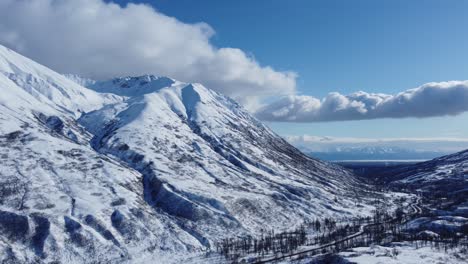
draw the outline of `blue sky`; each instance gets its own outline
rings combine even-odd
[[[206,22],[214,28],[216,33],[212,40],[217,46],[236,47],[251,53],[263,64],[272,66],[280,70],[293,70],[299,73],[298,88],[300,92],[321,97],[332,91],[347,93],[359,91],[394,93],[432,81],[465,80],[468,70],[468,32],[467,1],[439,1],[435,0],[415,1],[394,0],[390,1],[337,1],[333,0],[319,1],[298,0],[292,1],[267,0],[247,1],[225,1],[157,0],[146,1],[165,14],[175,17],[184,22],[192,23],[201,21]]]
[[[420,0],[416,1],[390,0],[328,0],[318,1],[306,0],[282,1],[278,0],[232,1],[204,0],[113,0],[42,0],[26,1],[0,0],[0,44],[5,45],[61,73],[71,73],[97,79],[106,79],[121,76],[152,74],[169,76],[185,82],[199,82],[214,90],[235,98],[282,136],[308,135],[322,137],[347,138],[354,142],[364,142],[355,138],[391,139],[428,138],[468,138],[468,15],[468,1],[456,0]]]
[[[217,32],[211,41],[218,47],[236,47],[252,54],[262,65],[271,65],[278,70],[291,70],[298,73],[297,87],[298,93],[321,98],[334,91],[346,94],[361,90],[370,92],[394,94],[430,82],[468,79],[468,30],[467,1],[439,1],[435,0],[415,1],[363,1],[309,1],[305,0],[287,1],[223,1],[157,0],[144,2],[149,3],[163,13],[187,23],[206,22]],[[465,137],[468,133],[468,114],[464,114],[454,117],[390,119],[296,124],[272,122],[268,124],[281,134],[297,135],[304,134],[344,137]],[[122,5],[127,1],[119,1]]]

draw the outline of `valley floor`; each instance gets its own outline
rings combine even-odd
[[[281,247],[282,242],[280,233],[274,235],[277,237],[261,238],[261,242],[273,240],[273,245],[265,251],[253,249],[249,246],[245,247],[244,243],[251,243],[250,240],[232,240],[219,252],[196,257],[191,259],[194,263],[333,263],[437,263],[468,263],[468,241],[467,234],[468,218],[461,216],[453,215],[457,210],[444,211],[440,209],[449,209],[446,205],[441,206],[439,199],[435,199],[429,194],[418,196],[401,196],[402,199],[398,202],[401,213],[383,210],[383,214],[379,219],[377,211],[372,218],[364,218],[337,222],[337,225],[317,232],[307,232],[307,239],[304,245],[291,249]],[[395,205],[397,201],[391,201]],[[405,201],[406,197],[411,199]]]
[[[386,246],[380,246],[376,245],[368,247],[362,247],[352,248],[335,255],[327,255],[317,256],[313,258],[307,258],[295,261],[286,260],[281,262],[277,262],[277,264],[284,264],[288,263],[297,264],[319,264],[323,263],[342,264],[414,264],[437,264],[466,264],[468,257],[467,252],[463,252],[459,249],[450,249],[446,250],[442,248],[437,249],[429,246],[417,246],[413,243],[405,242],[403,243],[392,243]]]
[[[458,248],[445,250],[443,247],[438,249],[428,246],[416,247],[414,243],[406,242],[401,243],[393,243],[387,246],[377,246],[353,248],[353,249],[340,253],[339,256],[352,263],[365,264],[375,264],[379,263],[392,264],[417,264],[424,263],[428,264],[433,263],[449,263],[453,264],[460,263],[468,263],[468,253]]]

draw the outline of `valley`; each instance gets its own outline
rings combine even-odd
[[[404,187],[399,183],[391,184],[401,180],[396,172],[408,172],[409,170],[426,168],[425,173],[429,173],[426,164],[431,164],[432,168],[438,171],[439,166],[445,168],[450,167],[461,168],[467,160],[458,157],[464,155],[464,151],[447,157],[442,157],[422,164],[405,162],[393,164],[375,162],[371,163],[347,163],[362,179],[372,185],[377,190],[394,194],[400,192],[401,200],[396,199],[398,206],[394,211],[389,210],[384,201],[378,201],[382,206],[376,211],[372,217],[331,221],[339,224],[332,225],[331,229],[319,230],[320,222],[314,222],[304,225],[304,237],[300,245],[294,244],[293,248],[280,246],[289,244],[283,241],[283,233],[273,235],[269,242],[267,237],[262,243],[270,243],[270,248],[265,252],[249,253],[249,249],[256,252],[255,247],[249,246],[250,240],[232,240],[225,245],[232,251],[220,250],[229,263],[283,263],[355,263],[354,260],[371,258],[366,253],[382,249],[386,251],[371,260],[365,260],[361,263],[381,261],[400,263],[396,260],[401,251],[400,247],[412,248],[414,252],[421,248],[421,253],[410,260],[416,263],[423,262],[425,257],[430,252],[437,252],[439,260],[444,260],[450,263],[465,263],[468,250],[468,215],[466,209],[468,198],[463,192],[466,188],[466,178],[460,177],[459,169],[447,173],[459,184],[458,189],[438,183],[432,187],[423,184],[417,186],[429,189],[430,191],[423,190],[409,184]],[[445,177],[444,184],[450,181]],[[439,188],[436,193],[433,188]],[[414,175],[413,171],[407,175]],[[404,259],[399,260],[406,263]]]

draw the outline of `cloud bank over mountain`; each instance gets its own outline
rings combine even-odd
[[[163,14],[148,5],[140,4],[129,4],[123,7],[113,3],[106,3],[101,0],[1,0],[0,5],[0,43],[5,45],[60,72],[78,74],[86,77],[102,79],[120,76],[150,74],[164,75],[188,82],[199,82],[210,88],[231,96],[246,103],[257,97],[294,94],[296,85],[296,74],[292,72],[279,72],[268,66],[262,66],[251,56],[239,49],[215,47],[210,41],[215,31],[206,23],[188,24]]]
[[[187,82],[199,82],[212,89],[232,97],[252,111],[256,111],[259,118],[266,121],[295,122],[319,122],[353,120],[414,117],[419,118],[452,115],[456,115],[468,110],[468,82],[456,81],[437,83],[431,83],[394,95],[359,92],[347,95],[334,92],[322,99],[296,93],[296,73],[276,71],[269,66],[263,66],[253,58],[240,49],[225,47],[216,47],[209,41],[216,32],[206,23],[187,24],[161,13],[149,5],[131,3],[125,6],[98,0],[1,0],[0,5],[0,43],[5,45],[62,73],[71,73],[95,79],[105,79],[118,76],[136,76],[146,74],[164,75]],[[280,99],[258,109],[262,102],[269,101],[272,97]]]
[[[468,81],[448,81],[450,82],[428,83],[416,88],[407,90],[396,95],[380,94],[362,92],[358,92],[348,95],[343,95],[339,93],[331,93],[321,100],[310,96],[288,96],[265,106],[257,112],[257,116],[261,119],[269,121],[292,122],[319,122],[376,119],[383,118],[421,118],[443,116],[453,116],[468,111]]]

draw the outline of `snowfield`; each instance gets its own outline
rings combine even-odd
[[[354,248],[348,252],[345,252],[338,254],[350,263],[365,264],[419,264],[423,263],[428,264],[444,263],[448,264],[467,263],[466,258],[468,255],[459,251],[458,249],[449,249],[446,251],[443,249],[436,249],[428,246],[418,247],[410,243],[392,243],[392,245],[386,247],[382,246],[378,246]]]
[[[433,232],[438,233],[442,231],[449,230],[455,232],[460,232],[464,224],[468,224],[468,218],[463,217],[459,216],[439,216],[437,217],[421,217],[410,221],[406,224],[405,228],[408,230],[428,230]]]

